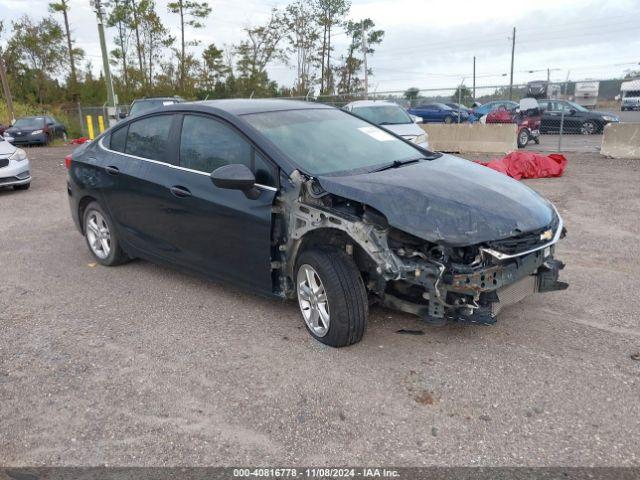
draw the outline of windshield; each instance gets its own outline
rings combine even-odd
[[[293,160],[303,171],[312,175],[328,174],[363,169],[370,171],[392,162],[425,157],[423,152],[383,130],[342,111],[333,109],[304,109],[250,114],[242,117],[278,147],[283,152]]]
[[[377,106],[357,107],[353,109],[353,113],[372,123],[379,125],[385,125],[408,124],[413,122],[410,116],[398,106],[394,105],[385,105],[383,106]]]
[[[574,102],[568,101],[567,102],[570,106],[570,108],[572,108],[578,111],[584,112],[588,112],[589,110],[581,105],[578,104]]]
[[[141,114],[163,106],[175,104],[176,102],[172,100],[146,100],[142,101],[135,101],[129,113],[132,116]]]
[[[13,126],[13,127],[26,129],[31,128],[42,128],[44,125],[44,117],[29,117],[23,118],[17,120]]]

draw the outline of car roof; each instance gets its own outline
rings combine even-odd
[[[166,100],[164,101],[170,100],[180,102],[185,102],[185,100],[180,97],[174,96],[164,96],[162,97],[146,97],[142,98],[134,99],[132,103],[147,101],[159,101]]]
[[[211,100],[196,102],[190,102],[191,105],[205,106],[215,108],[236,115],[241,115],[255,113],[260,113],[291,110],[314,109],[333,109],[333,107],[319,103],[293,100],[279,99],[226,99],[222,100]],[[188,104],[181,104],[183,109]]]
[[[383,106],[400,106],[393,102],[382,100],[359,100],[361,101],[356,101],[348,103],[345,107],[349,107],[353,108],[358,107]]]

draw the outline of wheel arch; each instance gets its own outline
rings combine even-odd
[[[99,201],[96,198],[90,195],[84,195],[80,200],[78,204],[78,218],[82,234],[84,235],[84,215],[87,207],[90,203]]]
[[[315,249],[326,250],[340,250],[346,252],[353,260],[361,274],[365,274],[375,267],[375,262],[365,250],[359,245],[358,241],[346,232],[337,228],[325,227],[309,230],[293,244],[291,253],[289,257],[288,274],[292,280],[295,276],[295,271],[298,260],[304,252]]]

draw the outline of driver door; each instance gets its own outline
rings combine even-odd
[[[277,168],[254,148],[248,139],[228,123],[209,115],[185,114],[182,119],[179,137],[179,168],[174,169],[170,178],[165,178],[166,204],[160,215],[163,220],[165,241],[173,246],[175,258],[185,265],[208,276],[225,280],[268,294],[272,293],[271,266],[271,230],[272,208],[277,189]],[[210,177],[211,171],[228,164],[246,164],[256,176],[258,194],[249,196],[244,191],[224,189],[214,186]]]

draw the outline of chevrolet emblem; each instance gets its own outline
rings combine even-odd
[[[547,230],[540,235],[540,240],[542,241],[547,240],[551,240],[553,237],[553,232],[550,228],[549,230]]]

